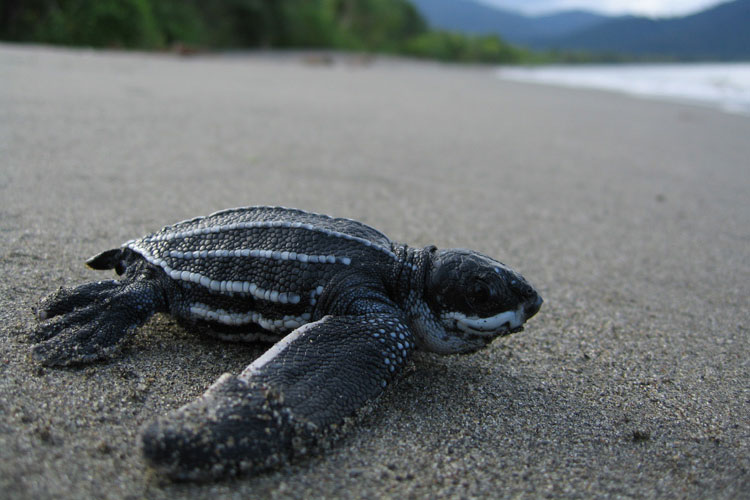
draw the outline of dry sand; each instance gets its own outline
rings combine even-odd
[[[372,63],[339,56],[333,61],[260,55],[190,57],[64,50],[1,45],[0,54],[0,396],[0,497],[18,498],[483,497],[579,497],[747,498],[750,487],[750,307],[750,119],[712,110],[598,92],[499,82],[491,70],[377,60]],[[360,219],[411,245],[467,246],[495,256],[520,270],[539,288],[547,302],[525,331],[470,356],[418,355],[412,373],[383,398],[374,412],[328,453],[262,476],[203,485],[162,483],[146,470],[135,443],[142,424],[196,397],[223,372],[238,372],[264,349],[197,338],[162,316],[149,323],[124,351],[108,362],[70,369],[47,369],[31,364],[22,332],[32,326],[31,307],[43,295],[61,286],[109,277],[84,268],[84,258],[175,221],[225,208],[251,204],[280,204]]]

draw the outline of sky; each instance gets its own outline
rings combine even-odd
[[[727,0],[479,0],[483,3],[520,11],[529,14],[534,14],[573,9],[582,9],[611,14],[633,14],[656,17],[676,16],[690,14],[721,3]]]

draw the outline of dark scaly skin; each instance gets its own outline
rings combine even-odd
[[[312,451],[349,416],[378,395],[397,377],[416,346],[437,352],[471,352],[487,345],[493,338],[513,332],[539,309],[541,299],[522,277],[500,263],[479,254],[464,250],[413,249],[390,242],[383,234],[358,222],[274,207],[229,210],[177,224],[90,259],[89,265],[97,269],[116,269],[122,280],[92,283],[61,290],[42,301],[37,313],[42,322],[32,334],[34,359],[49,366],[82,363],[110,356],[124,339],[157,312],[169,313],[188,326],[207,325],[229,339],[282,339],[238,376],[224,374],[201,398],[156,420],[144,429],[141,446],[148,464],[171,478],[195,480],[261,471]]]
[[[331,428],[382,392],[399,372],[413,348],[412,337],[401,312],[384,296],[374,293],[355,301],[339,315],[328,315],[301,328],[302,335],[273,361],[256,372],[249,367],[238,377],[225,375],[198,400],[166,415],[147,427],[143,435],[144,454],[158,470],[178,479],[190,479],[263,470],[315,449]],[[309,364],[311,359],[319,360],[312,370]]]

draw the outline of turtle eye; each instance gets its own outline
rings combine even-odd
[[[475,281],[469,291],[467,298],[471,306],[476,309],[480,309],[487,305],[492,300],[494,293],[491,287],[486,283],[482,281]]]

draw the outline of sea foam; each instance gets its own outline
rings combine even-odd
[[[622,92],[642,97],[667,99],[713,106],[726,112],[750,116],[750,63],[698,63],[684,64],[571,65],[567,66],[557,65],[533,67],[501,67],[497,72],[499,79],[605,90]]]

